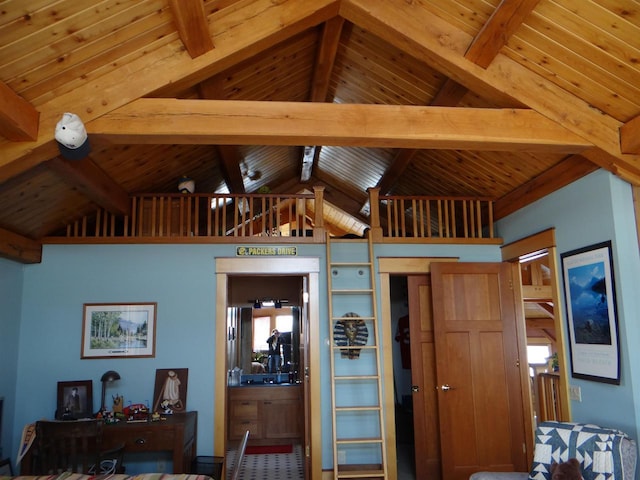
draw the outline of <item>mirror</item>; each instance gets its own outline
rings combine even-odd
[[[264,381],[271,383],[289,383],[290,379],[297,382],[300,365],[301,309],[296,306],[277,309],[273,308],[230,307],[227,314],[228,328],[228,343],[227,347],[228,357],[227,367],[232,370],[237,367],[243,370],[243,381],[250,383]],[[275,327],[280,331],[280,340],[282,344],[282,358],[281,375],[278,379],[268,371],[268,347],[267,340]]]

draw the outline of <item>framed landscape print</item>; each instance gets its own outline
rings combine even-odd
[[[611,242],[608,241],[561,254],[567,315],[568,329],[570,337],[572,377],[614,384],[620,384],[620,362],[618,338],[618,327],[613,269],[611,254]]]
[[[99,358],[122,357],[130,358],[137,357],[155,357],[156,309],[157,303],[129,303],[127,304],[84,304],[81,358]]]

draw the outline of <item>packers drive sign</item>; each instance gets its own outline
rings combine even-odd
[[[236,256],[243,256],[241,257],[250,256],[297,256],[297,246],[292,246],[236,246]]]

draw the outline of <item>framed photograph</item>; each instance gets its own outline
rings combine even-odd
[[[169,414],[186,411],[187,386],[188,382],[188,368],[174,368],[172,369],[157,369],[155,379],[153,412],[157,412],[165,414]]]
[[[607,383],[620,384],[620,362],[613,265],[611,255],[611,242],[608,241],[561,254],[567,314],[568,329],[570,337],[570,352],[572,377]]]
[[[123,357],[129,358],[140,357],[155,357],[156,303],[130,303],[128,304],[84,304],[81,359]]]
[[[81,381],[68,381],[58,382],[57,387],[57,400],[56,419],[61,420],[72,420],[93,417],[93,411],[92,380],[83,380]]]

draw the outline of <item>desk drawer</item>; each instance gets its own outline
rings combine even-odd
[[[174,431],[167,429],[153,429],[141,428],[129,433],[123,429],[117,432],[115,431],[109,432],[109,444],[125,443],[125,451],[132,452],[173,450],[174,446]]]

